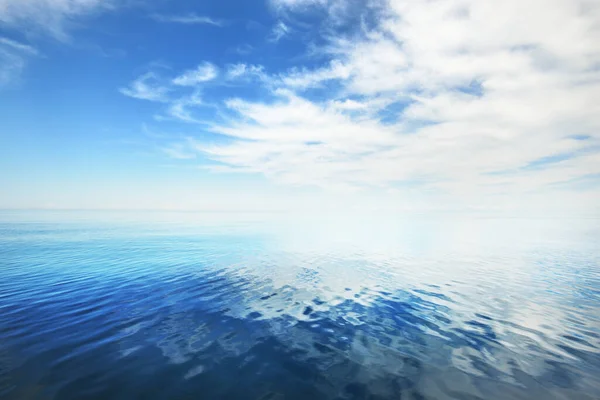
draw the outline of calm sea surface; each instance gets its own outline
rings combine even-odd
[[[496,399],[600,399],[600,219],[542,219],[421,216],[401,218],[294,217],[253,214],[149,214],[58,212],[0,212],[0,399]]]

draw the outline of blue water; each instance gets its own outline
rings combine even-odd
[[[1,212],[0,217],[0,399],[599,399],[600,391],[600,221],[592,219],[513,219],[449,216],[322,218],[261,215],[46,212]]]

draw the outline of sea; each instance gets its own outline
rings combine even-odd
[[[522,399],[600,399],[600,220],[589,217],[545,217],[444,214],[310,215],[275,213],[77,211],[0,211],[0,399],[309,399],[463,399],[467,400]]]

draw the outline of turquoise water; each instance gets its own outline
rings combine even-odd
[[[600,399],[600,223],[593,219],[539,219],[421,216],[398,218],[375,216],[359,218],[247,214],[28,212],[1,212],[0,217],[0,399],[492,399]]]

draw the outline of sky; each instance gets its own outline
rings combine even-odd
[[[381,211],[387,213],[462,212],[557,215],[569,214],[600,215],[600,2],[596,0],[208,0],[0,0],[0,208],[263,211]]]

